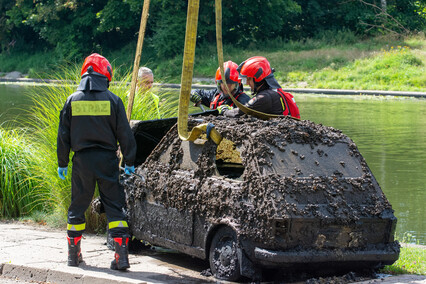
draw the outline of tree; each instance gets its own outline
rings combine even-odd
[[[384,13],[388,12],[387,11],[387,1],[385,0],[381,0],[381,8]]]
[[[327,31],[349,30],[359,35],[373,35],[379,33],[406,33],[410,31],[424,31],[426,26],[426,0],[294,0],[228,0],[222,2],[222,30],[224,43],[242,47],[252,44],[261,45],[266,41],[277,38],[299,40],[320,35]],[[0,51],[7,51],[13,47],[29,51],[33,50],[54,49],[58,55],[68,59],[81,59],[89,53],[115,50],[136,41],[143,1],[137,0],[94,0],[88,1],[66,0],[0,0]],[[151,0],[150,9],[146,33],[148,47],[158,56],[170,58],[182,52],[184,44],[187,6],[188,1],[162,0]],[[215,24],[215,13],[214,0],[200,0],[199,23],[197,45],[216,45]]]
[[[12,8],[7,13],[10,24],[17,28],[29,27],[34,31],[36,36],[41,38],[51,47],[55,48],[58,54],[70,59],[77,57],[83,57],[96,49],[99,53],[102,49],[115,48],[120,48],[122,44],[132,40],[139,24],[139,17],[140,13],[135,1],[117,1],[111,0],[107,1],[97,0],[88,1],[66,0],[16,0]]]

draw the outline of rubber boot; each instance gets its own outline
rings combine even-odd
[[[114,259],[111,263],[111,267],[110,268],[114,270],[125,270],[130,267],[129,261],[128,258],[128,245],[129,239],[130,238],[126,237],[114,238],[114,244],[115,250]]]
[[[82,236],[73,238],[67,236],[68,244],[68,266],[77,266],[83,261],[81,251],[80,245]]]

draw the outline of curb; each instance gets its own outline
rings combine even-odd
[[[86,275],[82,274],[65,272],[47,269],[37,268],[25,266],[6,263],[2,263],[0,266],[0,275],[9,278],[17,278],[21,280],[27,281],[55,283],[74,284],[102,284],[106,283],[119,284],[133,284],[137,283],[142,284],[148,282],[132,282],[116,279],[112,279],[113,275],[111,275],[111,278],[105,278]]]
[[[283,88],[284,91],[293,93],[316,94],[344,95],[362,95],[385,96],[402,96],[411,97],[426,98],[426,92],[419,92],[397,91],[391,91],[369,90],[354,90],[332,89],[319,89],[297,88]],[[203,85],[193,84],[192,87],[194,89],[214,89],[217,87],[214,85]],[[176,88],[180,88],[180,84],[153,84],[165,88],[170,88],[174,89]]]
[[[333,89],[319,89],[297,88],[283,88],[285,91],[294,93],[315,94],[343,95],[361,95],[384,96],[396,96],[407,97],[426,98],[426,92],[393,91],[367,90],[355,90]],[[0,82],[19,83],[31,83],[48,84],[73,83],[72,81],[68,81],[45,79],[20,78],[12,79],[10,78],[0,77]],[[181,86],[180,84],[158,83],[152,84],[159,87],[175,89],[179,89]],[[216,85],[211,85],[193,84],[192,87],[194,89],[205,89],[210,90],[216,88]],[[117,82],[112,82],[113,85]]]

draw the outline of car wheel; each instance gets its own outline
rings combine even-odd
[[[229,227],[222,227],[217,231],[212,240],[210,248],[209,259],[210,267],[214,276],[219,279],[230,281],[235,281],[241,278],[240,267],[238,258],[237,253],[237,238],[234,230]]]

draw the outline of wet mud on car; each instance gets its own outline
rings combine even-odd
[[[392,208],[353,141],[338,130],[308,121],[299,121],[288,118],[282,118],[265,121],[246,116],[238,119],[232,119],[209,115],[190,117],[189,128],[200,123],[211,122],[223,137],[223,141],[218,145],[204,136],[192,142],[179,140],[175,119],[133,123],[133,129],[138,145],[138,153],[136,173],[145,177],[146,181],[134,176],[124,180],[130,229],[134,237],[156,245],[174,249],[198,258],[208,260],[213,274],[219,279],[238,280],[243,276],[257,280],[261,279],[262,270],[274,268],[287,269],[313,268],[317,271],[325,271],[332,267],[342,271],[367,268],[372,269],[393,263],[399,256],[399,244],[393,240],[396,221]]]

